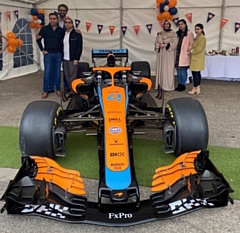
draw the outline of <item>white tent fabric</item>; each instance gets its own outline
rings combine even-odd
[[[0,0],[1,18],[0,28],[3,36],[12,31],[17,21],[17,17],[13,14],[14,10],[19,10],[19,19],[24,18],[29,14],[32,7],[44,9],[46,13],[45,16],[47,23],[48,14],[56,10],[58,5],[62,3],[68,5],[69,9],[68,16],[74,20],[77,19],[81,21],[79,28],[82,33],[84,42],[83,53],[81,60],[91,63],[91,48],[129,48],[129,62],[140,60],[146,60],[150,62],[152,73],[155,74],[155,63],[156,55],[153,50],[153,46],[156,35],[162,29],[156,18],[158,11],[155,6],[156,0],[143,1],[141,0],[104,0],[100,1],[86,0],[67,0],[63,1],[55,0],[24,0],[14,1]],[[182,0],[178,0],[177,7],[179,11],[176,17],[187,19],[185,15],[192,12],[192,23],[188,22],[189,29],[194,32],[194,25],[199,22],[204,23],[207,40],[207,50],[217,49],[223,49],[230,51],[231,47],[240,46],[240,30],[235,33],[235,23],[239,22],[240,0],[216,0],[212,1],[206,0],[196,1]],[[41,65],[35,63],[28,65],[13,68],[13,54],[9,53],[6,48],[7,44],[6,40],[2,38],[2,56],[3,66],[0,72],[0,80],[11,78],[36,71],[40,68],[43,69],[42,61],[42,57],[36,44],[35,39],[38,29],[31,29],[33,53],[33,59]],[[220,31],[220,24],[222,16],[228,20],[224,27]],[[215,15],[207,24],[207,17],[209,12]],[[127,30],[125,36],[122,35],[122,26],[126,26]],[[6,11],[11,11],[11,22],[6,16]],[[88,32],[86,29],[86,22],[92,23]],[[147,24],[152,24],[152,29],[150,34],[147,28]],[[113,34],[110,34],[109,26],[115,26]],[[137,36],[133,26],[139,26],[139,31]],[[101,33],[98,32],[98,24],[103,26]],[[172,28],[177,31],[176,27],[173,23]]]

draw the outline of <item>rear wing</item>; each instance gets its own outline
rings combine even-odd
[[[92,49],[92,60],[93,64],[95,62],[94,59],[97,58],[107,58],[109,54],[114,54],[115,58],[122,58],[126,58],[126,63],[128,60],[128,49],[124,48],[120,49]],[[119,59],[115,59],[117,60]]]

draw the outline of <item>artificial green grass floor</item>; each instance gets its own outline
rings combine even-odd
[[[56,161],[63,167],[80,171],[82,177],[97,179],[98,177],[98,165],[97,144],[96,137],[92,136],[86,136],[83,134],[68,134],[66,146],[67,152],[67,156],[63,158],[58,157]],[[155,140],[141,139],[133,139],[134,153],[134,160],[137,178],[139,185],[147,186],[151,186],[152,177],[156,168],[170,164],[174,161],[175,157],[174,155],[167,155],[163,153],[163,142]],[[210,153],[210,159],[227,180],[235,192],[230,196],[235,199],[240,199],[240,177],[239,173],[240,169],[240,149],[223,147],[209,146],[208,149]],[[11,168],[20,168],[21,164],[21,155],[18,140],[18,128],[10,127],[0,127],[0,167]],[[13,177],[9,177],[11,180]]]

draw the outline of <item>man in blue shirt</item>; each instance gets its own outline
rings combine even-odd
[[[53,13],[49,13],[49,24],[41,29],[39,33],[39,38],[37,39],[37,43],[40,49],[44,56],[44,70],[43,89],[42,98],[48,98],[49,85],[54,79],[56,94],[59,96],[61,96],[60,88],[61,76],[60,72],[62,59],[63,57],[63,40],[65,32],[65,30],[58,26],[58,18],[57,14]],[[41,41],[41,40],[44,39],[44,48]],[[51,72],[51,71],[51,70],[55,72]]]

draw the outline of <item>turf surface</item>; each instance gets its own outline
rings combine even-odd
[[[98,179],[98,162],[96,138],[93,136],[86,136],[83,134],[76,134],[70,133],[68,137],[66,146],[67,150],[67,156],[64,158],[57,158],[57,162],[63,167],[80,171],[82,177]],[[176,156],[171,155],[165,155],[162,149],[163,143],[159,141],[143,139],[133,139],[134,153],[134,160],[137,177],[139,185],[150,186],[155,169],[162,166],[167,165],[173,162]],[[211,160],[221,173],[223,173],[226,178],[235,192],[230,196],[235,199],[240,199],[240,178],[239,173],[240,169],[240,149],[223,147],[209,146],[210,158]],[[0,167],[13,168],[20,168],[21,164],[21,155],[18,142],[18,128],[8,127],[0,127]],[[10,180],[13,177],[9,177]]]

